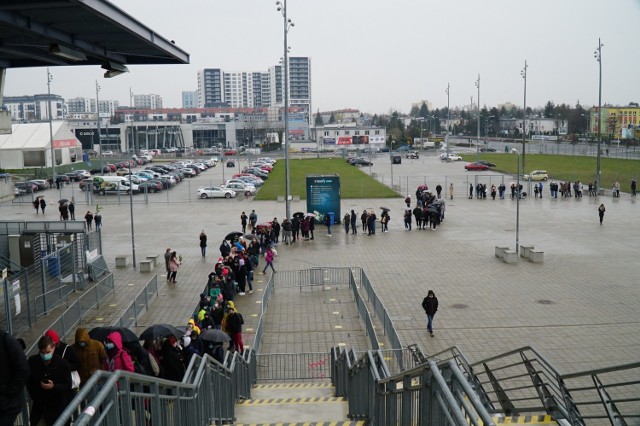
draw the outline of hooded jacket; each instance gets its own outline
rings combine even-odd
[[[122,338],[120,332],[112,332],[104,339],[114,343],[115,347],[111,350],[107,350],[107,358],[104,367],[105,370],[113,372],[113,371],[120,370],[134,372],[134,366],[131,357],[127,352],[123,350]]]
[[[106,351],[104,345],[100,342],[91,338],[86,328],[77,328],[75,335],[75,342],[71,347],[75,354],[80,360],[80,367],[78,370],[81,380],[81,386],[83,386],[89,379],[94,372],[103,368],[107,359]]]

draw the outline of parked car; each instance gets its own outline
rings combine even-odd
[[[202,199],[213,198],[231,198],[236,197],[237,194],[234,190],[226,188],[210,187],[205,187],[197,189],[197,196]]]
[[[462,157],[460,155],[456,154],[450,154],[449,153],[448,158],[446,153],[444,153],[440,155],[440,159],[444,161],[462,161]]]
[[[241,181],[232,182],[230,181],[225,185],[221,186],[221,188],[231,190],[242,193],[246,196],[254,195],[256,192],[256,187]]]
[[[149,180],[138,185],[138,190],[141,192],[155,193],[163,190],[163,186],[162,182],[157,181],[153,180]]]
[[[481,152],[496,152],[497,150],[496,148],[488,147],[480,147],[479,150]]]
[[[489,167],[496,167],[496,164],[488,161],[483,160],[479,160],[478,163],[483,164]]]
[[[37,191],[38,186],[30,182],[26,182],[22,181],[23,182],[15,182],[14,184],[15,188],[18,188],[22,195],[23,191],[27,194],[32,193]]]
[[[488,169],[489,167],[485,165],[478,162],[472,162],[474,163],[469,163],[464,166],[467,171],[483,171]]]
[[[226,163],[226,167],[235,167],[235,161],[231,160],[228,160]]]
[[[109,150],[105,151],[103,151],[102,154],[104,156],[112,156],[114,155],[113,151]]]
[[[525,180],[540,181],[547,181],[548,179],[548,175],[546,170],[535,170],[528,174],[523,175],[523,179]]]
[[[30,180],[29,183],[31,183],[37,186],[38,188],[38,190],[43,190],[47,188],[48,187],[48,183],[46,180],[42,179],[33,179],[35,180]]]
[[[351,165],[356,166],[369,166],[373,165],[373,163],[363,158],[357,158],[351,162],[350,163]]]
[[[411,151],[406,154],[405,153],[405,158],[412,159],[418,159],[419,157],[419,152],[415,151]]]

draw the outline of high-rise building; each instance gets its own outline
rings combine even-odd
[[[227,106],[224,101],[223,80],[223,73],[221,69],[217,68],[208,68],[199,71],[198,74],[197,88],[198,96],[198,107],[202,108],[222,106]]]
[[[183,91],[182,94],[182,108],[197,108],[198,106],[198,92],[196,91]]]
[[[147,95],[143,94],[134,94],[133,96],[134,104],[134,108],[143,109],[162,109],[162,99],[160,95],[151,94]],[[101,112],[103,112],[101,107]]]
[[[284,107],[284,75],[282,65],[275,65],[268,68],[267,72],[250,72],[246,71],[226,72],[218,68],[209,68],[198,71],[198,107],[217,107],[224,106],[236,108],[253,108]],[[297,108],[310,120],[311,114],[311,63],[309,57],[289,57],[289,92],[290,107]]]
[[[95,104],[96,100],[90,98],[78,97],[76,98],[72,98],[67,100],[67,111],[69,114],[88,113],[95,113],[96,109]]]

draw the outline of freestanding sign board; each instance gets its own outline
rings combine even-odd
[[[341,202],[340,181],[338,175],[309,175],[306,177],[307,205],[307,212],[314,213],[319,223],[324,223],[324,218],[326,214],[331,213],[336,223],[340,221],[341,217],[341,213],[340,206]]]

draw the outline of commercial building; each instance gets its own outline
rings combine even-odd
[[[600,132],[602,136],[608,136],[613,139],[631,139],[640,137],[640,107],[634,106],[610,106],[606,105],[602,107],[601,116],[601,130]],[[589,133],[594,134],[598,134],[598,106],[592,108],[590,112]]]
[[[202,108],[219,107],[227,104],[224,101],[223,79],[222,70],[218,68],[209,68],[198,71],[197,78],[198,107]]]
[[[147,94],[133,94],[134,108],[147,109],[157,109],[162,108],[162,97],[159,95],[151,94],[145,95]],[[101,110],[100,112],[105,112]]]
[[[182,94],[182,108],[197,108],[198,106],[198,96],[197,91],[183,91]]]
[[[322,126],[313,127],[310,129],[311,139],[315,141],[319,150],[331,150],[343,148],[348,150],[365,149],[380,149],[385,146],[386,136],[386,128],[377,126],[361,126],[356,123],[345,123],[343,124],[330,124]]]

